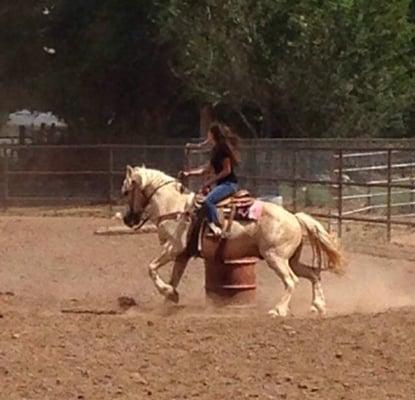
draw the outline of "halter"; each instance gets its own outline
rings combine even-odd
[[[168,185],[175,183],[177,183],[177,180],[173,180],[165,182],[154,189],[149,196],[146,196],[146,195],[143,189],[141,193],[145,200],[143,206],[142,204],[143,209],[140,216],[145,215],[144,218],[139,218],[142,220],[139,224],[134,227],[134,230],[138,230],[146,223],[147,223],[150,218],[146,212],[146,210],[150,204],[151,199],[152,199],[157,192],[162,188]],[[159,223],[158,221],[157,226]]]
[[[145,205],[143,205],[143,211],[148,207],[151,200],[156,193],[162,188],[168,185],[179,182],[176,180],[172,180],[170,181],[164,182],[164,183],[154,189],[152,193],[147,197],[144,192],[144,189],[142,192],[143,196],[145,199]]]

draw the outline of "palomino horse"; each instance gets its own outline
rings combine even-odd
[[[273,316],[284,316],[288,314],[290,300],[299,276],[308,279],[312,286],[312,310],[322,314],[326,313],[326,305],[321,283],[320,272],[325,269],[338,274],[343,273],[341,252],[335,242],[321,224],[307,214],[299,213],[294,215],[283,208],[271,203],[264,203],[261,216],[258,220],[241,224],[235,221],[226,244],[236,257],[256,256],[264,259],[269,267],[277,273],[284,285],[285,291],[281,299],[269,313]],[[149,274],[157,290],[169,300],[178,302],[178,294],[176,290],[189,260],[186,250],[187,244],[187,235],[191,225],[187,211],[192,207],[195,193],[184,192],[182,184],[175,179],[158,170],[128,166],[122,188],[122,194],[128,198],[128,209],[123,221],[130,226],[134,226],[142,222],[144,217],[152,221],[157,227],[162,250],[161,254],[149,264]],[[307,234],[314,254],[312,266],[299,261],[303,243],[303,229]],[[164,282],[158,272],[159,268],[170,262],[175,262],[169,283]]]

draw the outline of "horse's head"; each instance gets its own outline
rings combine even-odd
[[[121,192],[123,196],[127,198],[128,207],[123,217],[123,221],[127,226],[132,227],[137,225],[141,222],[143,213],[148,203],[148,202],[143,192],[144,186],[144,177],[143,170],[146,168],[134,168],[130,166],[126,166],[126,175],[123,182]]]
[[[149,169],[144,166],[140,167],[135,167],[127,166],[126,171],[126,175],[123,182],[121,191],[123,196],[127,198],[128,204],[128,209],[123,219],[125,224],[131,227],[136,225],[151,217],[157,218],[161,216],[156,213],[160,208],[164,210],[182,210],[185,201],[187,200],[180,195],[188,195],[184,190],[183,185],[175,179],[161,171],[154,169]],[[156,204],[156,207],[149,207],[150,204]],[[148,215],[143,216],[144,212]]]

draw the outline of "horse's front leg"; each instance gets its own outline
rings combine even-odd
[[[185,270],[189,260],[189,257],[181,255],[181,256],[176,257],[173,268],[169,284],[173,287],[174,291],[172,295],[168,295],[167,300],[169,300],[175,303],[178,303],[179,299],[179,295],[176,289],[177,289],[178,286]]]
[[[172,285],[170,285],[163,281],[163,280],[158,273],[158,269],[176,258],[176,254],[174,254],[172,245],[168,245],[164,247],[162,254],[151,262],[149,266],[149,275],[158,291],[165,297],[174,297],[175,293],[175,290]]]

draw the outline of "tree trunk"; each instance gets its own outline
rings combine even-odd
[[[210,126],[213,121],[213,108],[211,104],[204,104],[200,109],[200,138],[205,139],[209,130]]]
[[[262,109],[263,114],[263,121],[262,126],[261,135],[263,138],[267,138],[271,137],[272,131],[272,125],[273,121],[272,114],[272,107],[271,106],[267,106]]]

